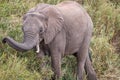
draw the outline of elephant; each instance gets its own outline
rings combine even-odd
[[[97,80],[96,73],[94,70],[94,69],[90,60],[88,52],[93,30],[93,23],[90,16],[89,15],[85,9],[78,3],[74,1],[64,1],[56,5],[41,3],[34,7],[29,10],[23,17],[23,25],[22,30],[24,34],[23,36],[23,40],[22,42],[18,42],[13,39],[14,38],[8,37],[3,38],[3,43],[9,43],[7,44],[18,51],[24,52],[30,50],[34,48],[36,48],[37,51],[36,51],[39,55],[40,56],[44,56],[45,53],[48,52],[51,58],[51,61],[52,69],[54,73],[54,80],[62,78],[61,77],[61,61],[63,57],[69,55],[73,55],[76,57],[77,63],[77,79],[79,80],[83,80],[83,73],[85,68],[85,70],[87,75],[87,79],[90,80]]]

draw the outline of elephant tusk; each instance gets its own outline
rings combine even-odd
[[[35,52],[38,53],[40,52],[39,44],[37,44],[36,47],[37,51]]]

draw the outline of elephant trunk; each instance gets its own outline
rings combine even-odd
[[[19,43],[12,39],[13,38],[7,37],[3,39],[3,43],[6,43],[7,42],[10,46],[18,51],[25,52],[23,51],[27,51],[31,49],[36,46],[39,40],[37,35],[32,35],[31,37],[29,33],[25,34],[24,35],[24,39],[22,43]]]

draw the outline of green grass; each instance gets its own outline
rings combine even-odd
[[[27,0],[0,0],[0,80],[41,80],[45,78],[49,80],[53,73],[50,66],[50,59],[47,55],[43,60],[36,59],[36,53],[32,50],[28,52],[23,53],[19,52],[16,51],[7,45],[2,44],[1,40],[5,37],[3,36],[9,36],[13,37],[16,41],[21,41],[22,39],[23,34],[21,29],[22,25],[22,16],[31,8],[37,4],[41,2],[53,4],[57,4],[63,0],[33,0],[35,1]],[[85,0],[84,5],[83,5],[86,9],[92,18],[94,25],[94,29],[93,36],[91,42],[91,47],[93,63],[97,76],[99,80],[120,80],[120,52],[119,54],[120,46],[120,4],[116,4],[120,1],[118,0]],[[62,61],[62,76],[63,74],[62,80],[76,80],[76,60],[73,56],[69,55],[71,56],[66,56]],[[42,62],[46,62],[48,63],[45,67],[40,67],[41,64],[42,66]]]

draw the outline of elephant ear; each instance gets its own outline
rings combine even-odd
[[[47,24],[46,32],[44,34],[44,38],[45,44],[48,44],[49,43],[54,39],[58,32],[60,32],[63,26],[64,21],[62,15],[59,10],[58,10],[53,6],[48,8],[47,7],[46,13],[48,17]]]

